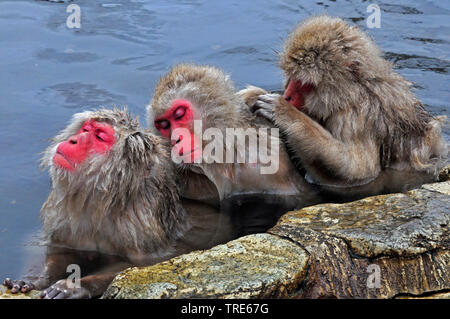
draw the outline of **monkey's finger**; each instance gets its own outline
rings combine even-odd
[[[67,290],[63,290],[65,291],[59,291],[59,293],[54,297],[52,298],[55,299],[65,299],[67,298],[69,294],[68,294]]]
[[[260,108],[257,102],[255,103],[250,107],[250,111],[253,113],[254,113]]]
[[[254,106],[258,108],[274,109],[276,102],[276,100],[264,99],[259,99],[255,102]]]
[[[50,288],[45,289],[47,290],[42,291],[40,295],[38,296],[42,299],[49,299],[48,296],[49,292],[51,291]]]
[[[11,293],[13,293],[14,294],[19,292],[21,288],[21,286],[20,285],[16,283],[16,285],[15,283],[11,289]]]
[[[21,280],[16,280],[18,281],[12,281],[13,284],[11,289],[11,293],[13,293],[14,294],[19,292],[25,283],[25,282]]]
[[[13,283],[11,279],[12,278],[6,278],[3,283],[7,288],[11,289],[13,285]]]
[[[266,110],[272,112],[273,107],[269,104],[261,101],[258,101],[250,108],[252,113],[256,114],[258,110]]]
[[[71,291],[66,298],[69,299],[86,299],[90,298],[90,295],[88,295],[81,293],[76,293],[75,291]]]
[[[49,297],[44,299],[63,299],[59,296],[62,295],[60,291],[56,291],[55,294],[52,295],[52,297],[48,296]]]
[[[52,290],[48,291],[47,292],[47,293],[45,297],[43,298],[46,299],[53,299],[58,293],[59,295],[60,290],[51,287],[50,289]]]
[[[281,94],[275,93],[268,93],[270,94],[261,95],[261,97],[264,97],[269,98],[273,100],[275,100],[282,96]]]
[[[273,110],[275,106],[275,104],[270,102],[259,100],[255,102],[254,107],[254,108],[259,109],[263,108],[264,109]]]
[[[270,121],[273,121],[273,114],[269,111],[263,109],[259,109],[255,111],[255,115],[262,117]]]
[[[269,113],[273,112],[272,108],[271,107],[264,104],[260,104],[260,107],[259,108],[255,110],[255,112],[259,110],[263,111],[261,112],[267,112],[265,113],[271,112]]]
[[[28,283],[24,284],[22,288],[21,287],[21,291],[22,293],[26,293],[34,289],[35,288],[33,284],[30,283],[26,284]]]
[[[271,104],[275,103],[276,101],[280,96],[279,94],[264,94],[266,95],[261,95],[258,97],[258,101],[260,101]]]

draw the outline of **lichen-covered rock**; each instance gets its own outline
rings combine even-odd
[[[419,189],[407,193],[376,196],[345,204],[323,204],[288,213],[266,234],[250,235],[205,251],[193,252],[150,267],[129,269],[118,275],[105,293],[104,298],[254,298],[277,297],[316,298],[404,298],[425,297],[447,298],[450,287],[450,241],[449,234],[450,212],[450,182],[425,185]]]
[[[255,298],[286,297],[294,292],[304,278],[306,273],[308,257],[305,251],[299,246],[291,242],[269,234],[257,234],[243,237],[223,245],[217,246],[209,250],[192,252],[155,265],[143,268],[131,268],[119,274],[106,291],[102,298]]]
[[[425,185],[420,189],[410,191],[406,193],[376,196],[345,204],[326,204],[309,207],[296,212],[287,213],[279,220],[278,229],[288,226],[297,233],[304,229],[317,231],[324,234],[343,239],[356,254],[371,258],[386,255],[411,256],[448,245],[449,236],[448,231],[448,226],[450,222],[450,192],[449,182]]]
[[[402,295],[420,295],[450,289],[450,239],[449,234],[450,212],[450,182],[425,185],[420,189],[401,194],[377,196],[346,204],[329,204],[313,206],[285,214],[270,233],[289,238],[309,251],[311,264],[307,279],[296,294],[297,297],[312,298],[390,298]]]

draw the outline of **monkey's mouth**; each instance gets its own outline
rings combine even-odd
[[[201,147],[197,147],[192,149],[185,152],[184,153],[182,149],[178,154],[179,157],[183,163],[193,163],[195,160],[196,159],[202,156],[202,151]]]
[[[73,163],[62,153],[59,151],[57,151],[54,156],[53,159],[53,163],[58,167],[66,170],[70,170],[71,171],[75,169],[75,167]]]
[[[283,96],[284,99],[293,106],[300,111],[304,110],[305,98],[315,87],[311,84],[307,83],[303,83],[300,80],[290,79],[287,86]]]

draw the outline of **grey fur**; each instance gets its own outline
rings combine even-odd
[[[264,101],[256,102],[260,107],[260,113],[269,115],[286,136],[288,143],[316,183],[325,184],[355,185],[368,182],[377,176],[381,169],[389,167],[400,170],[415,170],[436,173],[447,160],[448,149],[441,135],[441,126],[446,117],[434,117],[428,113],[410,89],[410,83],[392,69],[392,65],[382,57],[382,53],[372,40],[358,28],[347,25],[342,19],[325,16],[318,16],[306,20],[296,27],[285,42],[284,49],[280,56],[280,65],[285,73],[286,85],[290,78],[314,85],[315,89],[305,97],[304,108],[301,113],[281,98],[275,100],[272,106]]]
[[[52,244],[62,245],[85,250],[94,250],[127,257],[132,260],[139,260],[148,254],[158,254],[186,231],[189,227],[189,223],[179,198],[179,192],[170,158],[168,146],[164,140],[140,129],[138,119],[133,119],[127,111],[114,108],[114,110],[103,109],[75,114],[68,126],[52,139],[51,145],[44,151],[41,163],[43,167],[49,168],[52,184],[51,193],[41,209],[45,235]],[[52,160],[58,145],[78,132],[84,122],[89,119],[106,122],[115,128],[116,142],[105,155],[92,155],[76,168],[74,172],[68,172],[54,166]]]

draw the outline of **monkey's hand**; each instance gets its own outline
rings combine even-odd
[[[267,94],[268,92],[261,88],[249,85],[244,89],[236,93],[236,95],[243,99],[246,105],[250,108],[255,104],[258,99],[259,96],[262,95]]]
[[[83,299],[92,297],[89,291],[82,287],[68,287],[66,279],[62,279],[43,291],[40,296],[43,299]]]
[[[22,280],[13,280],[7,277],[4,281],[4,285],[9,289],[11,290],[11,293],[15,294],[19,292],[24,293],[26,293],[30,291],[35,289],[35,287],[33,283]]]
[[[270,121],[274,121],[274,111],[275,107],[280,96],[279,94],[272,93],[274,94],[268,94],[260,95],[257,100],[251,108],[250,108],[252,112],[253,113],[258,116],[262,117]]]

